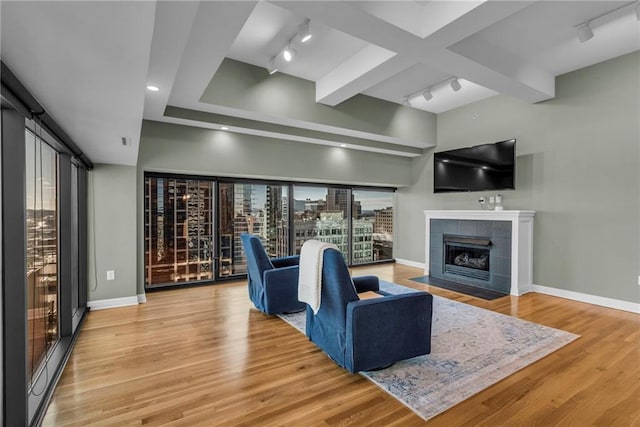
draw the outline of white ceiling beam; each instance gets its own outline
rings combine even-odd
[[[173,105],[187,104],[191,105],[199,100],[222,62],[257,3],[256,1],[202,1],[199,5],[187,45],[182,55],[181,61],[169,102]]]
[[[425,5],[425,13],[435,16],[433,22],[423,27],[422,31],[429,34],[424,40],[415,35],[415,25],[408,20],[406,30],[398,27],[403,16],[396,14],[392,23],[373,14],[380,15],[382,5],[350,3],[331,3],[331,7],[327,7],[326,3],[314,1],[274,1],[280,6],[302,16],[321,21],[329,26],[368,42],[376,47],[397,53],[393,60],[382,61],[378,58],[360,58],[361,63],[356,71],[348,71],[349,66],[355,65],[352,60],[339,67],[344,75],[352,77],[351,81],[333,76],[321,82],[321,89],[315,97],[321,102],[334,105],[393,76],[400,65],[405,68],[419,62],[455,76],[462,77],[495,91],[511,95],[529,102],[537,102],[554,96],[554,80],[552,75],[527,63],[511,54],[491,47],[470,36],[531,5],[533,1],[510,2],[490,1],[459,4],[439,2]],[[474,49],[481,49],[490,59],[474,54]],[[449,49],[451,45],[462,40],[467,44],[460,44],[455,51]],[[372,68],[368,71],[364,68],[367,63]],[[397,8],[403,3],[395,3]]]
[[[454,46],[451,50],[441,51],[436,58],[450,70],[458,70],[455,75],[469,80],[503,94],[507,94],[531,103],[536,103],[555,97],[555,79],[554,75],[531,64],[509,52],[475,38],[469,38]]]
[[[147,91],[145,98],[144,111],[144,119],[155,120],[161,120],[171,92],[180,64],[181,57],[187,43],[198,8],[198,2],[186,2],[184,3],[164,1],[156,3],[155,23],[151,46],[147,82],[159,88],[158,92]]]
[[[364,91],[390,76],[400,72],[414,64],[414,62],[406,57],[397,55],[389,50],[373,45],[369,45],[348,60],[341,64],[316,82],[316,102],[327,105],[334,106]]]

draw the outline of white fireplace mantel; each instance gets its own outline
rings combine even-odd
[[[429,276],[430,238],[430,224],[432,219],[473,220],[500,221],[510,221],[512,225],[511,242],[511,295],[521,295],[531,291],[533,279],[533,231],[535,211],[504,210],[500,211],[486,210],[428,210],[424,212],[426,219],[425,266],[425,273]]]

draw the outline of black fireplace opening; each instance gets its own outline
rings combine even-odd
[[[490,259],[491,243],[490,239],[479,237],[465,237],[461,236],[443,235],[444,259],[444,273],[447,273],[479,280],[486,281],[490,281]]]

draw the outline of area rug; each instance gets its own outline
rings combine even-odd
[[[429,419],[577,339],[577,335],[433,295],[432,349],[431,354],[399,362],[383,370],[360,373],[404,404],[425,420]],[[304,334],[306,317],[304,311],[298,313],[279,316]],[[391,283],[381,281],[380,289],[393,294],[409,293],[415,290]]]

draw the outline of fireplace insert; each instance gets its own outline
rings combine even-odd
[[[443,238],[444,244],[444,273],[446,273],[486,281],[490,281],[490,260],[491,242],[488,238],[445,235]]]

